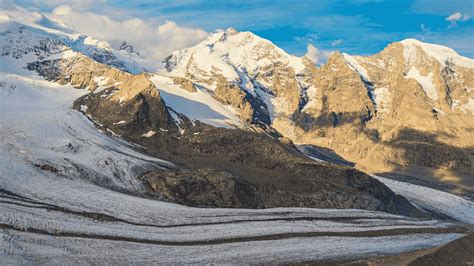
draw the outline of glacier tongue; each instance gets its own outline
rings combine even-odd
[[[68,85],[64,86],[48,82],[31,72],[29,77],[15,74],[1,73],[2,81],[0,90],[2,97],[0,107],[2,113],[0,117],[2,126],[0,132],[3,142],[1,149],[3,159],[1,168],[5,170],[10,179],[22,174],[15,171],[25,168],[24,164],[30,165],[26,168],[47,168],[69,178],[84,178],[88,180],[110,188],[137,193],[143,193],[145,189],[141,183],[135,178],[137,174],[147,171],[171,166],[172,164],[146,156],[134,151],[129,144],[109,137],[95,128],[92,122],[88,121],[82,114],[70,109],[73,100],[88,91],[75,89]]]

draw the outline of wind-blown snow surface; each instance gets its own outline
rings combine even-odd
[[[462,236],[454,231],[441,231],[454,224],[432,220],[419,220],[385,213],[356,210],[332,210],[289,208],[260,210],[192,208],[135,196],[145,193],[144,187],[135,177],[141,173],[151,170],[172,167],[171,163],[140,154],[129,144],[111,137],[100,131],[85,117],[70,108],[73,100],[85,92],[48,82],[27,70],[3,68],[1,73],[0,130],[0,228],[0,260],[4,263],[143,263],[156,262],[165,263],[284,262],[329,259],[350,259],[382,254],[391,254],[414,249],[433,247]]]

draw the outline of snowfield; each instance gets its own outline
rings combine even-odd
[[[430,99],[434,101],[438,100],[439,97],[438,94],[436,87],[433,83],[432,77],[434,73],[430,73],[426,76],[421,75],[419,71],[414,67],[412,67],[407,73],[405,78],[412,78],[416,80],[422,87],[425,92]]]
[[[455,51],[451,48],[439,45],[427,43],[424,43],[415,39],[406,39],[400,42],[404,47],[404,57],[407,62],[415,61],[418,54],[417,48],[421,49],[430,56],[438,60],[441,65],[445,64],[447,60],[451,60],[454,64],[468,68],[474,68],[474,61],[471,59],[460,55]]]
[[[240,120],[236,115],[236,111],[231,106],[222,104],[212,97],[209,92],[202,88],[196,88],[196,92],[191,93],[185,90],[178,85],[174,84],[173,79],[160,75],[155,75],[150,79],[158,89],[167,106],[171,108],[175,111],[183,114],[189,118],[195,120],[218,127],[234,128],[241,124]]]

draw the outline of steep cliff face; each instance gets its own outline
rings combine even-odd
[[[473,174],[474,117],[472,112],[474,61],[459,55],[449,48],[420,42],[415,40],[406,40],[399,43],[393,43],[379,53],[368,57],[352,56],[345,54],[334,53],[325,65],[313,71],[312,79],[315,89],[306,106],[301,113],[295,115],[296,121],[294,141],[303,144],[314,144],[332,149],[345,158],[358,163],[360,167],[374,171],[407,171],[424,175],[442,175],[446,178],[463,176],[469,184],[468,176]]]
[[[393,43],[376,55],[368,57],[355,57],[344,55],[347,62],[354,71],[360,75],[361,83],[365,84],[375,112],[366,125],[364,132],[368,137],[365,144],[361,147],[354,146],[348,153],[341,147],[331,144],[332,148],[343,153],[347,157],[368,167],[379,170],[385,170],[396,167],[412,167],[416,166],[460,172],[469,174],[473,173],[472,157],[474,118],[469,102],[472,101],[472,77],[474,73],[473,60],[462,57],[449,48],[420,42],[415,40],[406,40],[399,43]]]
[[[342,133],[357,136],[365,127],[367,122],[371,120],[375,112],[375,108],[368,94],[367,85],[360,78],[346,63],[342,54],[336,52],[329,59],[327,64],[319,68],[313,68],[308,78],[311,82],[311,86],[307,93],[306,102],[300,112],[293,113],[295,135],[294,139],[336,138],[344,141],[343,136],[337,136],[338,132],[331,131],[331,128],[340,128]]]

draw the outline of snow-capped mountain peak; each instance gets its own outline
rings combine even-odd
[[[426,54],[440,62],[441,65],[445,65],[448,60],[457,65],[468,68],[474,68],[474,60],[460,55],[454,50],[448,47],[440,45],[422,42],[416,39],[405,39],[400,42],[404,47],[404,56],[406,61],[416,60],[417,56],[417,48],[419,48],[426,53]]]
[[[68,28],[62,21],[56,19],[50,18],[44,15],[40,15],[42,16],[37,20],[36,19],[35,23],[42,26],[46,28],[53,29],[57,30],[62,31],[69,34],[74,34],[74,32],[73,30]]]
[[[132,58],[123,55],[118,51],[112,48],[108,42],[95,39],[90,36],[80,34],[69,28],[62,22],[58,20],[50,18],[46,15],[28,11],[21,8],[7,10],[0,14],[0,32],[2,32],[0,39],[0,49],[3,55],[9,54],[18,59],[24,55],[34,55],[33,61],[40,59],[41,60],[66,49],[81,53],[101,63],[109,65],[131,73],[139,73],[145,70]]]
[[[245,121],[261,122],[267,125],[278,116],[291,113],[298,108],[298,97],[303,94],[306,87],[300,76],[307,69],[303,59],[289,54],[268,40],[262,38],[248,31],[240,32],[233,28],[223,31],[215,32],[202,42],[192,47],[176,51],[164,60],[166,71],[159,74],[181,79],[186,79],[197,85],[197,91],[209,92],[217,98],[222,104],[229,105],[236,109],[241,111],[240,117]],[[174,84],[179,88],[179,84]]]
[[[202,78],[207,78],[211,72],[216,72],[222,75],[231,81],[239,78],[239,71],[246,72],[253,74],[264,67],[278,63],[292,67],[296,73],[300,72],[304,67],[301,58],[290,55],[269,41],[258,36],[250,32],[239,32],[233,28],[232,28],[212,34],[206,39],[194,47],[176,51],[165,60],[166,69],[176,75],[202,74]]]
[[[135,53],[134,47],[130,44],[129,44],[125,41],[120,45],[119,50],[128,52],[129,53]]]

